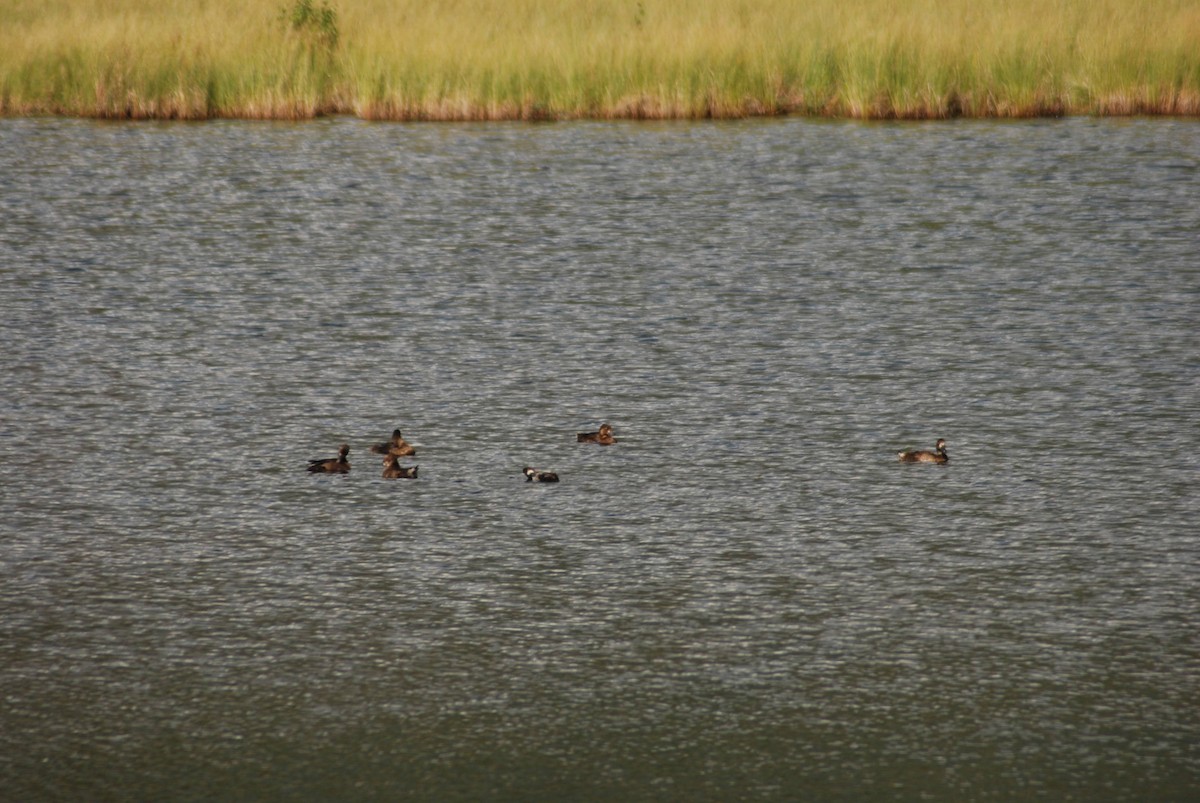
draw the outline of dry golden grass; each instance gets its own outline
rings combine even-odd
[[[742,0],[329,0],[336,17],[336,41],[311,25],[298,30],[284,18],[298,0],[0,0],[0,114],[196,119],[213,117],[296,118],[345,113],[372,119],[463,120],[598,118],[683,118],[794,114],[871,118],[1010,117],[1070,114],[1200,114],[1200,0]]]

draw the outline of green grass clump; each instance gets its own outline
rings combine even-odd
[[[991,117],[1072,114],[1199,114],[1200,105],[1200,0],[773,0],[281,0],[0,0],[0,113],[199,119],[213,117],[301,118],[342,112],[367,118],[459,120],[599,118],[684,118],[792,114],[871,118]]]

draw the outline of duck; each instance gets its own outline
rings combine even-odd
[[[415,448],[404,440],[401,434],[401,430],[397,428],[393,430],[390,440],[384,443],[376,444],[370,447],[370,451],[374,453],[387,455],[408,456],[416,455]]]
[[[602,445],[610,445],[618,441],[612,434],[612,428],[609,423],[602,424],[597,432],[583,433],[577,433],[577,442],[590,442]]]
[[[404,467],[399,465],[399,455],[389,454],[384,458],[384,466],[382,477],[386,479],[409,478],[417,478],[419,466]]]
[[[556,473],[547,471],[542,471],[529,467],[524,467],[523,472],[527,478],[527,482],[558,483],[560,479]]]
[[[950,460],[945,448],[947,441],[939,438],[936,443],[934,451],[920,450],[921,451],[910,450],[906,450],[898,452],[898,458],[900,462],[905,462],[946,463]]]
[[[345,444],[340,446],[337,458],[309,460],[307,471],[313,473],[348,473],[351,468],[347,458],[351,448]]]

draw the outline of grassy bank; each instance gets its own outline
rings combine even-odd
[[[0,0],[0,114],[154,118],[297,118],[342,113],[377,119],[503,119],[729,117],[784,113],[865,118],[1007,117],[1070,114],[1200,114],[1200,0],[592,0],[182,0]]]

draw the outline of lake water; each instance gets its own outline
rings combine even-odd
[[[9,800],[318,799],[515,800],[1187,800],[1200,791],[1200,123],[1162,119],[868,124],[784,120],[681,124],[403,125],[336,119],[304,123],[109,124],[55,120],[0,120],[0,454],[7,466],[0,495],[0,797]],[[399,426],[418,450],[419,480],[386,481],[368,448]],[[901,465],[897,450],[928,447],[947,439],[949,465]],[[349,476],[309,475],[306,460],[330,456],[351,444]],[[606,448],[574,441],[609,421],[621,442]],[[558,471],[558,486],[524,483],[523,465]]]

